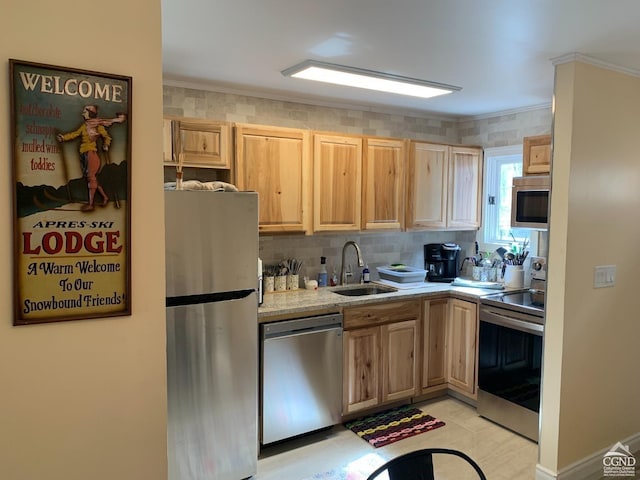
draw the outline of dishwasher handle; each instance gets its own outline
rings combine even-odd
[[[336,329],[342,329],[343,323],[343,317],[341,313],[332,314],[281,321],[272,322],[263,324],[262,333],[262,339],[264,340],[276,338],[317,332]]]

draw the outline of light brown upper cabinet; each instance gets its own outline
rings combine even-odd
[[[231,169],[232,161],[232,132],[230,123],[196,119],[164,118],[164,165],[176,165],[178,161],[178,155],[182,154],[183,167],[226,169]]]
[[[356,231],[361,229],[362,169],[362,138],[325,134],[314,134],[314,172],[313,176],[314,194],[314,220],[313,225],[314,231]]]
[[[461,147],[419,142],[411,142],[406,177],[407,192],[406,229],[430,229],[471,230],[479,228],[481,217],[482,161],[482,149],[475,147]]]
[[[549,174],[551,169],[551,135],[542,135],[540,136],[525,137],[523,140],[523,175]]]
[[[407,229],[434,228],[444,229],[446,225],[446,211],[449,159],[449,146],[411,141],[409,158],[407,169],[407,194],[406,223]]]
[[[460,147],[450,147],[450,158],[448,191],[447,228],[457,230],[480,228],[481,214],[482,168],[482,148]]]
[[[404,222],[404,168],[406,149],[406,141],[393,139],[372,138],[365,138],[363,170],[363,219],[362,226],[364,230],[399,230],[403,228]]]
[[[236,165],[237,186],[241,190],[257,191],[259,195],[259,231],[263,233],[296,232],[310,232],[311,222],[311,182],[310,133],[305,130],[238,124],[235,129]]]

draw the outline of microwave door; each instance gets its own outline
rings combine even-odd
[[[548,191],[526,191],[524,192],[519,192],[518,195],[517,221],[521,222],[538,223],[546,223],[548,210]]]
[[[514,195],[512,209],[512,227],[543,229],[548,229],[548,212],[549,190],[528,190],[515,190]]]

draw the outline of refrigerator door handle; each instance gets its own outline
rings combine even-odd
[[[245,289],[247,290],[242,290],[227,292],[220,292],[204,294],[179,296],[175,297],[166,297],[166,307],[170,307],[191,305],[209,303],[221,302],[231,300],[236,300],[245,298],[255,292],[255,289]]]

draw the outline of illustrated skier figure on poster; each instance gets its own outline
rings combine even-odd
[[[98,142],[101,138],[102,150],[108,153],[112,139],[106,129],[115,123],[123,123],[126,119],[126,114],[119,114],[114,118],[108,119],[98,118],[98,107],[94,105],[86,105],[81,112],[85,121],[77,130],[67,133],[59,133],[56,137],[60,143],[82,137],[79,150],[83,175],[87,182],[88,190],[88,204],[82,207],[83,211],[93,211],[96,192],[100,193],[102,200],[101,206],[107,205],[109,198],[98,181],[97,175],[101,166],[101,161],[98,152]]]

